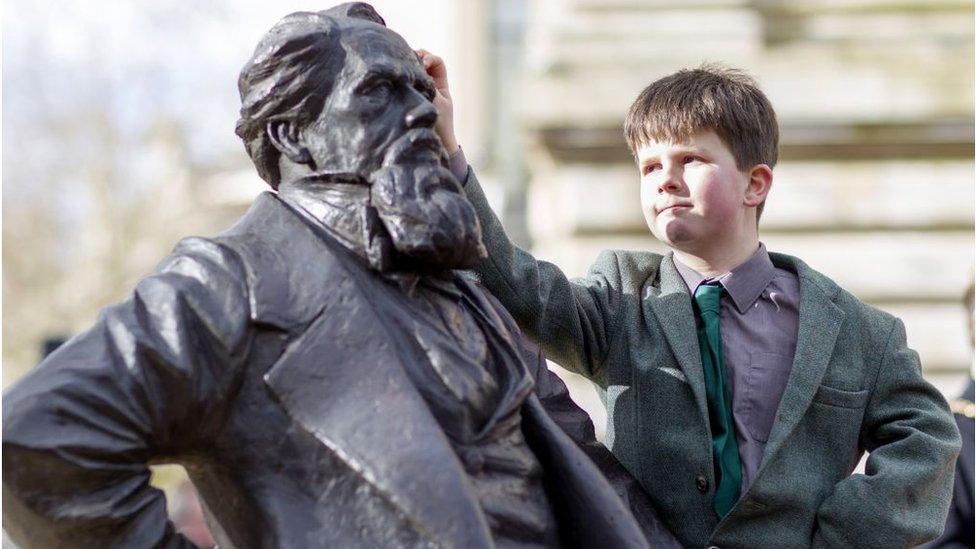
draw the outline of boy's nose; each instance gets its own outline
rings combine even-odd
[[[680,180],[674,172],[670,171],[666,171],[662,175],[660,182],[658,183],[657,190],[659,194],[666,192],[673,193],[678,192],[681,188]]]

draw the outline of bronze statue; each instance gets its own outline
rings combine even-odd
[[[648,535],[666,537],[636,486],[605,451],[592,444],[592,426],[498,302],[482,288],[456,272],[484,255],[477,218],[446,165],[446,156],[436,135],[432,85],[411,48],[367,5],[354,2],[321,12],[290,14],[268,32],[240,74],[241,118],[236,129],[262,178],[278,191],[262,194],[236,226],[214,238],[188,238],[123,302],[106,308],[93,328],[69,341],[6,393],[3,403],[4,527],[16,542],[29,547],[148,547],[189,545],[167,522],[163,495],[148,485],[150,462],[182,462],[197,489],[219,547],[491,547],[497,545],[642,547]],[[624,503],[584,450],[594,457],[628,502]]]

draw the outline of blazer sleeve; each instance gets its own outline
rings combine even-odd
[[[904,325],[896,318],[893,323],[871,396],[867,404],[862,429],[862,443],[869,454],[864,475],[853,475],[838,483],[831,495],[824,500],[817,514],[818,523],[813,542],[815,547],[912,547],[938,536],[944,525],[950,501],[954,475],[954,464],[960,448],[959,433],[945,401],[935,388],[923,379],[917,354],[907,347]]]
[[[104,310],[93,327],[66,343],[6,392],[3,399],[3,525],[10,536],[20,547],[193,547],[168,522],[164,494],[149,485],[149,462],[179,455],[207,452],[209,441],[222,424],[228,401],[241,380],[239,365],[249,344],[249,311],[244,270],[237,256],[219,244],[201,239],[186,239],[150,278],[142,279],[129,299]]]
[[[538,260],[512,243],[488,203],[473,170],[469,169],[464,185],[467,196],[477,212],[488,257],[480,262],[474,270],[479,279],[503,304],[527,335],[540,345],[548,357],[568,369],[590,378],[594,377],[601,367],[609,349],[620,307],[620,274],[615,254],[610,251],[603,252],[586,277],[570,281],[559,268],[548,262]]]

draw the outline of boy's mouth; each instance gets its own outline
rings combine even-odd
[[[679,203],[677,204],[671,204],[658,208],[658,215],[667,211],[671,211],[672,213],[676,213],[684,210],[689,209],[693,206],[690,204]]]

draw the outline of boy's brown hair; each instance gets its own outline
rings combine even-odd
[[[699,68],[682,70],[653,82],[643,90],[631,106],[625,119],[624,131],[628,146],[636,157],[638,147],[652,141],[680,142],[701,131],[714,131],[731,151],[739,170],[746,170],[760,163],[774,167],[778,158],[779,131],[775,113],[769,101],[752,78],[742,71],[713,64],[704,64]],[[757,218],[761,214],[764,204],[760,204],[757,210]]]

